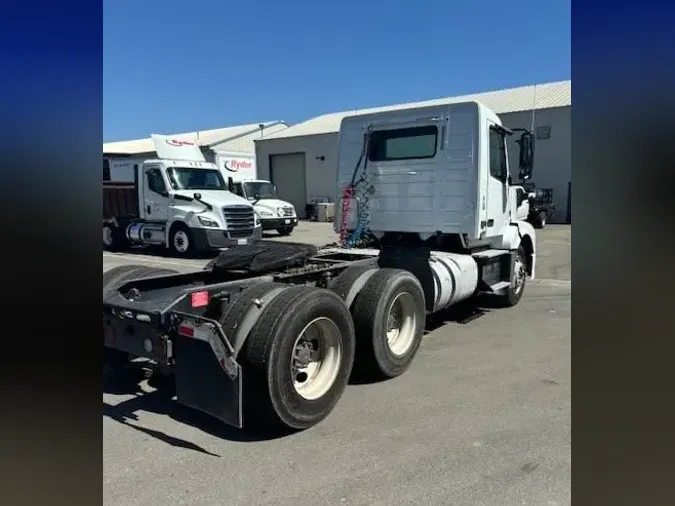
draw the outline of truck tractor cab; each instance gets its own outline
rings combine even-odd
[[[534,139],[532,133],[524,129],[510,129],[503,126],[498,115],[477,101],[468,102],[363,114],[344,118],[340,128],[338,163],[338,187],[341,192],[336,208],[335,229],[344,248],[358,245],[360,237],[367,232],[375,236],[380,244],[379,263],[383,265],[406,263],[421,278],[433,278],[424,259],[439,252],[450,255],[469,274],[477,264],[478,287],[487,286],[497,293],[521,265],[529,276],[534,276],[535,256],[535,232],[531,224],[524,220],[521,208],[525,193],[517,190],[516,181],[523,183],[530,179],[533,167]],[[507,140],[514,136],[519,147],[519,167],[515,174],[509,165]],[[414,265],[425,266],[416,271]]]
[[[109,212],[104,218],[104,247],[118,249],[133,245],[162,245],[180,255],[247,244],[261,238],[262,234],[260,223],[249,201],[229,191],[227,183],[216,165],[205,161],[199,148],[194,142],[154,134],[152,138],[159,158],[140,161],[136,160],[114,162],[111,166],[111,179],[117,184],[125,182],[129,185],[127,199],[135,204],[123,212]],[[121,199],[107,199],[110,203]]]
[[[231,183],[233,192],[245,199],[252,204],[255,211],[260,220],[263,231],[268,230],[275,230],[282,236],[290,235],[295,226],[298,224],[298,218],[293,205],[277,198],[276,186],[266,180],[244,180]]]
[[[491,294],[505,307],[515,307],[523,295],[528,277],[534,278],[536,251],[534,227],[518,217],[517,194],[507,157],[507,139],[516,132],[503,127],[496,114],[475,101],[354,116],[343,119],[339,135],[337,182],[341,193],[336,224],[343,246],[322,248],[278,241],[266,241],[222,252],[202,270],[184,274],[161,272],[138,266],[121,266],[103,274],[104,347],[115,354],[121,364],[134,357],[143,357],[174,373],[177,402],[210,414],[231,425],[243,427],[245,410],[267,425],[301,431],[324,420],[337,403],[351,377],[390,379],[406,372],[422,344],[426,317],[480,294]],[[531,133],[523,130],[517,142],[520,146],[519,181],[527,181],[532,173],[533,146]],[[379,238],[379,248],[354,247],[354,238],[366,230]],[[253,202],[273,201],[273,187],[253,186]],[[193,195],[195,206],[206,198]],[[248,203],[247,186],[241,187]]]

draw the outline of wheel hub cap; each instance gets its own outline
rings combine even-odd
[[[417,325],[417,319],[414,299],[410,293],[406,292],[399,294],[393,301],[390,307],[387,319],[387,332],[386,330],[387,343],[391,352],[397,356],[401,356],[405,354],[413,344]]]
[[[296,340],[293,348],[291,364],[291,376],[295,390],[302,397],[308,400],[314,400],[323,396],[332,386],[339,372],[342,356],[342,344],[340,330],[334,322],[327,318],[321,317],[313,320],[306,326]]]

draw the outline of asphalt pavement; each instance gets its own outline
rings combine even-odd
[[[231,429],[205,415],[180,406],[170,398],[170,389],[154,389],[131,372],[104,374],[103,402],[104,504],[132,506],[165,504],[204,505],[417,505],[570,505],[571,475],[571,400],[570,333],[571,308],[570,255],[571,227],[551,226],[538,233],[538,280],[528,284],[524,297],[516,308],[493,310],[464,325],[451,313],[430,322],[425,341],[408,373],[380,384],[350,384],[334,412],[322,424],[303,432],[275,440],[262,432]],[[103,254],[103,270],[125,263],[140,263],[187,271],[201,268],[208,259],[182,260],[147,253]],[[281,240],[326,244],[335,240],[329,224],[301,223],[292,236]]]

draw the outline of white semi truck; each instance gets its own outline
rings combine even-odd
[[[276,187],[270,181],[258,179],[255,155],[245,153],[227,152],[221,152],[216,155],[216,161],[224,176],[231,185],[230,189],[238,195],[248,200],[253,206],[262,226],[262,231],[276,230],[279,235],[285,236],[290,235],[298,223],[298,216],[293,205],[277,198]]]
[[[200,251],[248,244],[262,237],[262,228],[251,203],[229,191],[225,180],[215,164],[206,162],[198,146],[192,141],[153,134],[152,138],[159,158],[150,160],[125,160],[113,161],[110,166],[111,181],[104,182],[103,248],[113,250],[121,250],[133,245],[154,245],[169,248],[177,255],[184,256]]]
[[[535,276],[536,242],[533,226],[518,218],[515,182],[531,178],[534,152],[533,134],[523,130],[519,134],[520,164],[516,174],[508,164],[506,138],[517,133],[502,126],[498,116],[477,101],[346,117],[340,126],[337,180],[339,189],[337,227],[343,246],[320,249],[308,245],[265,241],[224,251],[203,270],[186,274],[140,266],[117,267],[103,273],[103,317],[104,357],[109,366],[127,366],[130,357],[143,357],[174,374],[178,401],[240,428],[249,417],[286,429],[301,430],[319,423],[335,408],[352,374],[390,379],[407,371],[422,342],[426,316],[481,294],[489,294],[507,308],[520,302],[527,279]],[[379,250],[349,247],[365,229],[379,238]]]

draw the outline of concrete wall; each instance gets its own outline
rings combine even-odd
[[[565,222],[567,213],[567,200],[568,184],[571,180],[571,107],[537,110],[535,116],[535,126],[550,126],[550,139],[536,139],[535,150],[535,166],[532,180],[541,188],[553,188],[557,213],[553,222]],[[317,197],[330,197],[333,202],[337,194],[336,182],[338,133],[272,139],[263,139],[255,142],[259,178],[269,179],[269,163],[270,155],[277,154],[304,152],[306,156],[307,192],[307,203]],[[521,127],[532,128],[532,111],[520,112],[500,115],[505,126],[513,128]],[[517,176],[518,156],[518,148],[514,141],[516,137],[514,134],[509,143],[509,152],[510,164]]]

